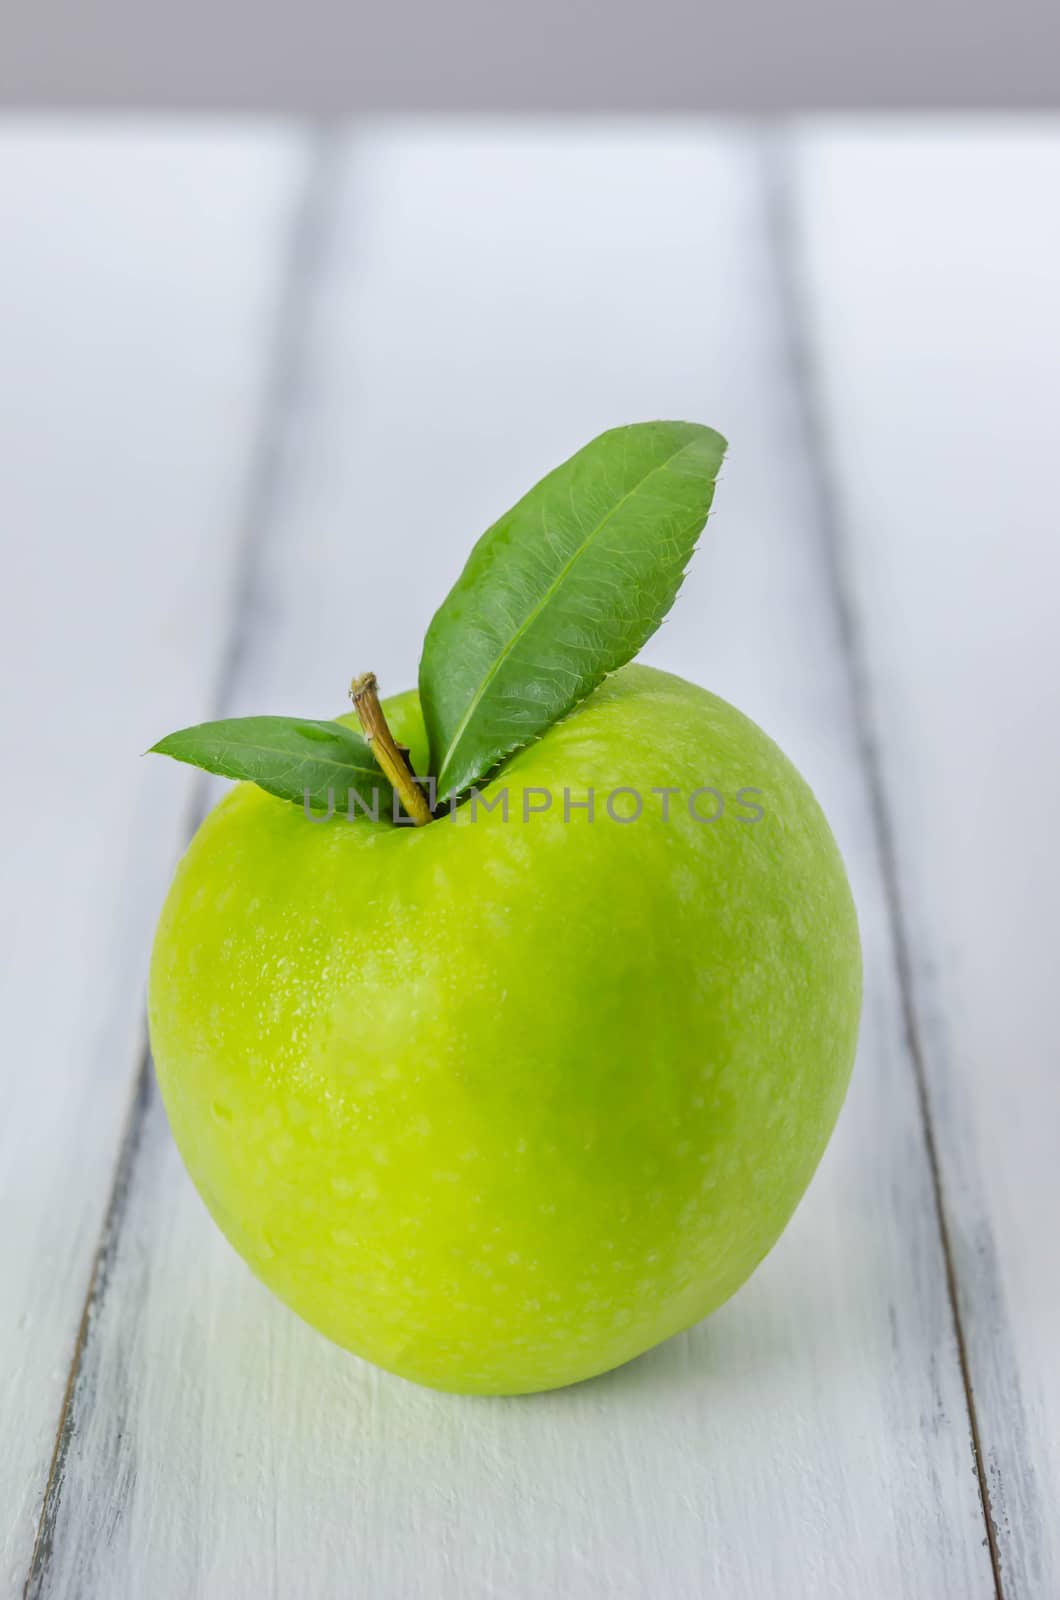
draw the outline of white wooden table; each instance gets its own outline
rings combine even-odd
[[[1058,955],[1060,752],[1060,124],[828,124],[780,130],[707,124],[369,124],[326,133],[291,125],[68,124],[0,123],[0,533],[3,539],[3,1096],[0,1105],[0,1595],[115,1600],[474,1597],[950,1598],[1060,1596],[1060,1025]],[[646,655],[721,692],[769,728],[814,783],[845,850],[862,919],[867,985],[860,1059],[835,1140],[793,1224],[747,1288],[709,1322],[610,1377],[535,1400],[458,1400],[410,1387],[333,1348],[272,1299],[229,1250],[182,1173],[146,1062],[142,987],[153,922],[173,864],[207,796],[190,770],[138,757],[159,734],[222,710],[334,714],[351,672],[370,662],[389,690],[411,683],[425,623],[484,525],[543,471],[605,426],[661,414],[716,423],[733,443],[714,519],[679,606]]]

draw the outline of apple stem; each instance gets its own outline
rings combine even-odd
[[[369,672],[353,678],[349,692],[370,749],[376,761],[398,794],[408,815],[418,827],[433,820],[428,802],[411,769],[406,751],[397,744],[386,721],[378,696],[376,674]]]

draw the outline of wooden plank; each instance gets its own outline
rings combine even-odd
[[[6,1063],[0,1145],[0,1595],[21,1594],[130,1096],[143,1053],[142,988],[153,918],[187,824],[193,776],[161,772],[138,755],[162,730],[209,707],[223,647],[242,508],[299,164],[295,141],[279,132],[141,131],[10,123],[0,130],[0,509],[5,564],[0,614],[0,686],[10,774],[0,796],[4,919],[0,968]]]
[[[1060,127],[1056,122],[975,133],[920,129],[900,139],[874,132],[808,137],[795,174],[808,311],[818,344],[821,410],[834,451],[834,475],[853,613],[904,922],[908,968],[1006,1596],[1060,1594],[1060,1260],[1054,1243],[1060,1200],[1060,1089],[1054,908],[1060,897],[1060,856],[1051,830],[1060,795],[1060,653],[1056,622],[1060,566],[1055,487],[1060,373]]]
[[[130,1190],[82,1364],[44,1594],[255,1596],[296,1590],[316,1596],[640,1596],[991,1596],[994,1592],[914,1078],[908,1058],[870,809],[859,766],[849,690],[806,465],[771,260],[757,147],[692,126],[661,131],[427,127],[362,135],[350,150],[281,485],[282,516],[265,543],[233,707],[327,714],[340,706],[350,672],[372,666],[391,690],[413,681],[422,629],[480,529],[540,473],[602,427],[643,416],[687,415],[715,422],[735,440],[717,514],[684,596],[648,656],[726,693],[778,735],[817,785],[849,860],[863,922],[867,976],[863,1050],[838,1134],[792,1227],[749,1287],[712,1320],[620,1372],[570,1391],[515,1402],[436,1396],[375,1371],[330,1346],[269,1297],[218,1236],[181,1170],[154,1101],[131,1159]]]

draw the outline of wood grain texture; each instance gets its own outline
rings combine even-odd
[[[140,133],[0,124],[0,511],[4,572],[0,603],[0,691],[8,762],[0,803],[0,865],[4,909],[0,987],[5,1033],[0,1162],[0,1596],[22,1592],[94,1258],[143,1045],[142,990],[152,918],[187,824],[192,778],[138,758],[155,736],[211,697],[225,636],[244,482],[254,439],[263,354],[275,316],[281,245],[294,185],[296,158],[287,136],[165,130]]]
[[[879,856],[781,310],[757,145],[690,126],[662,131],[425,127],[357,137],[342,163],[322,282],[283,440],[274,519],[263,533],[231,710],[333,714],[352,671],[374,667],[387,691],[412,683],[423,629],[477,534],[540,473],[604,427],[643,416],[691,416],[718,425],[734,442],[711,526],[680,601],[646,658],[700,680],[737,702],[779,738],[815,785],[845,850],[862,919],[867,975],[863,1047],[839,1130],[795,1222],[749,1286],[710,1321],[619,1372],[569,1391],[512,1402],[441,1397],[375,1371],[312,1334],[253,1280],[215,1230],[183,1174],[155,1099],[128,1149],[129,1197],[108,1244],[108,1271],[79,1370],[41,1595],[255,1597],[299,1592],[319,1597],[637,1596],[990,1597],[994,1592],[918,1097],[906,1041]]]
[[[862,668],[906,929],[908,964],[1005,1593],[1009,1599],[1060,1594],[1060,1258],[1055,1244],[1060,1195],[1060,1024],[1056,1004],[1056,907],[1060,900],[1060,861],[1054,821],[1060,802],[1060,676],[1057,669],[1057,595],[1060,579],[1056,505],[1057,424],[1060,413],[1060,216],[1050,197],[1060,192],[1060,123],[981,132],[913,130],[900,139],[879,131],[807,138],[794,171],[806,306],[816,346],[821,411],[828,433]]]

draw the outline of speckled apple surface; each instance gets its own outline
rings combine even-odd
[[[310,1324],[359,1355],[421,1384],[467,1393],[520,1393],[565,1385],[615,1367],[708,1314],[742,1284],[781,1234],[820,1159],[843,1101],[856,1046],[862,973],[855,911],[838,849],[812,793],[780,750],[751,721],[714,695],[669,675],[633,665],[614,675],[565,721],[510,762],[485,795],[509,789],[509,818],[466,807],[421,829],[307,820],[300,808],[239,784],[204,821],[179,867],[159,924],[151,966],[149,1017],[153,1053],[172,1131],[195,1184],[221,1229],[259,1277]],[[424,736],[414,693],[387,701],[389,723],[425,771]],[[645,802],[639,821],[613,823],[603,801],[618,786],[635,787]],[[716,823],[693,820],[685,797],[707,784],[727,799]],[[523,788],[551,790],[551,810],[522,819]],[[758,788],[759,822],[731,797]],[[596,817],[562,808],[596,790]],[[653,787],[675,788],[666,822]]]

